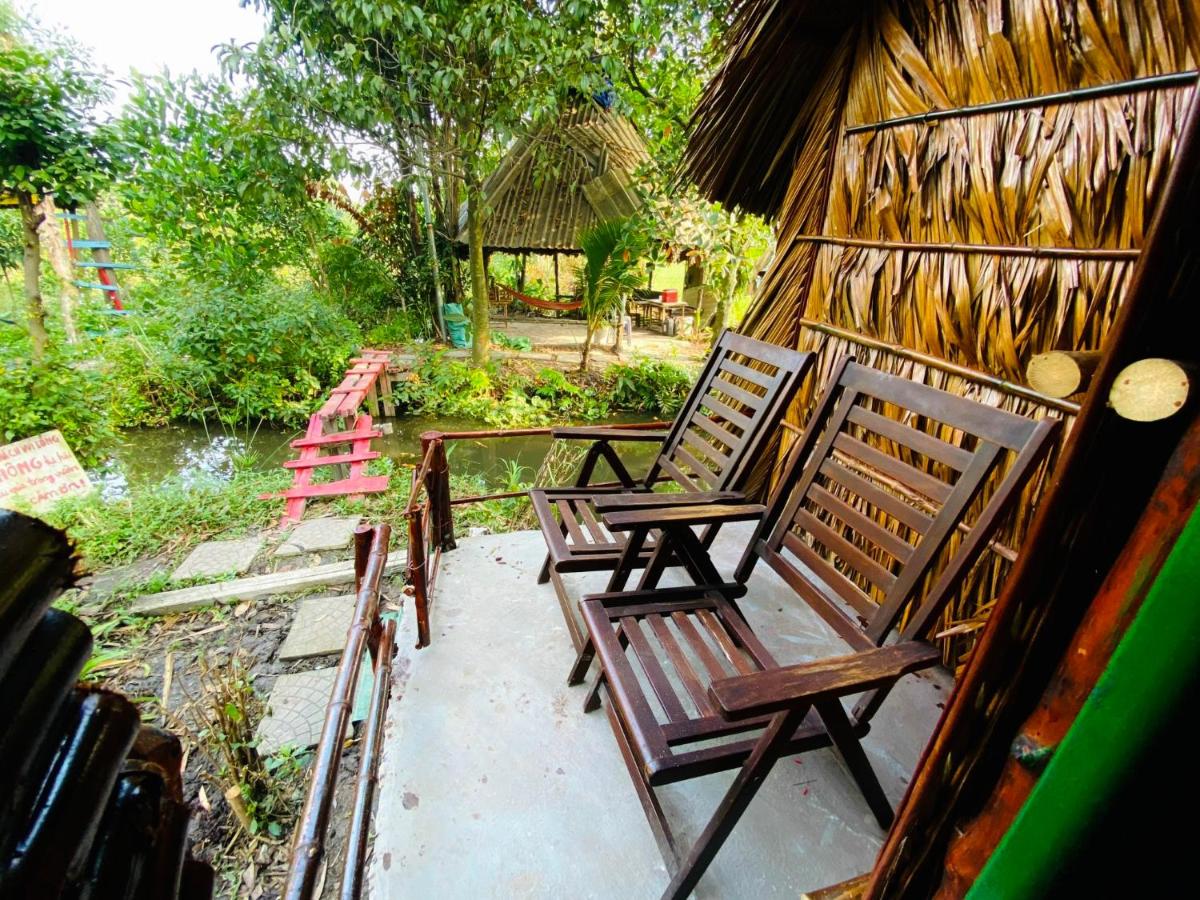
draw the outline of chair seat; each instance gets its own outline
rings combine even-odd
[[[614,493],[629,492],[629,488],[618,488],[607,491],[595,488],[531,489],[529,496],[552,561],[557,571],[601,571],[614,568],[627,542],[626,534],[608,531],[595,511],[594,500],[600,496],[609,496]],[[652,532],[639,559],[643,563],[648,560],[655,546],[655,536]]]
[[[584,622],[594,644],[626,739],[650,785],[665,784],[740,766],[747,759],[770,716],[733,721],[724,718],[707,693],[712,680],[778,667],[734,604],[718,593],[697,590],[696,598],[657,602],[649,592],[641,602],[618,597],[585,599],[580,603]],[[791,740],[786,752],[795,753],[832,744],[820,718],[811,711]],[[865,734],[868,727],[855,725],[856,735]]]

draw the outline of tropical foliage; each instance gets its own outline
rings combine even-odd
[[[596,332],[604,322],[616,318],[618,322],[626,300],[642,283],[637,247],[632,242],[634,235],[628,219],[615,219],[599,223],[579,235],[579,244],[583,251],[584,260],[578,281],[582,284],[583,310],[587,320],[586,336],[581,355],[580,370],[587,370],[592,345]]]

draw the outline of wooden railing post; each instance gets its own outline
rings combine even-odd
[[[432,535],[431,544],[439,547],[444,551],[455,549],[455,544],[450,496],[449,469],[442,432],[428,431],[421,435],[423,459],[428,458],[429,462],[425,483],[425,488],[430,504],[431,528]]]
[[[421,649],[429,644],[429,600],[427,592],[426,552],[424,532],[424,508],[419,504],[408,516],[408,580],[413,589],[413,600],[416,617],[418,638],[416,648]]]

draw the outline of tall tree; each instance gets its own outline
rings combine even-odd
[[[41,255],[39,197],[53,193],[62,207],[94,197],[105,181],[111,164],[108,138],[95,119],[94,109],[107,90],[101,77],[91,71],[76,48],[51,34],[35,32],[6,11],[0,17],[0,189],[15,196],[22,216],[24,285],[27,325],[35,361],[43,360],[49,343],[45,309],[40,289]]]
[[[543,114],[555,108],[570,90],[588,95],[606,87],[597,59],[604,12],[603,0],[424,0],[420,2],[373,0],[329,0],[305,3],[288,0],[253,0],[270,13],[272,40],[296,47],[302,61],[336,70],[347,87],[347,94],[371,106],[343,110],[344,121],[394,129],[401,156],[460,187],[466,199],[475,362],[486,362],[490,337],[483,246],[486,211],[481,187],[498,149]]]

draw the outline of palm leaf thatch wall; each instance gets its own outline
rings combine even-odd
[[[818,372],[828,372],[839,354],[1025,415],[1071,417],[1076,405],[1042,398],[1020,385],[1031,355],[1051,349],[1101,349],[1125,294],[1134,263],[1173,156],[1200,58],[1200,8],[1191,0],[890,0],[836,5],[805,0],[745,0],[731,31],[728,60],[701,100],[686,161],[689,173],[711,197],[777,218],[777,253],[741,329],[752,336],[821,353]],[[1006,548],[1019,547],[1045,479],[1044,472],[1027,491],[1023,508],[999,540],[1002,547],[979,567],[949,617],[965,632],[986,614],[1011,564]],[[813,385],[791,411],[794,423],[811,404]],[[947,642],[947,657],[960,660],[969,642]]]

